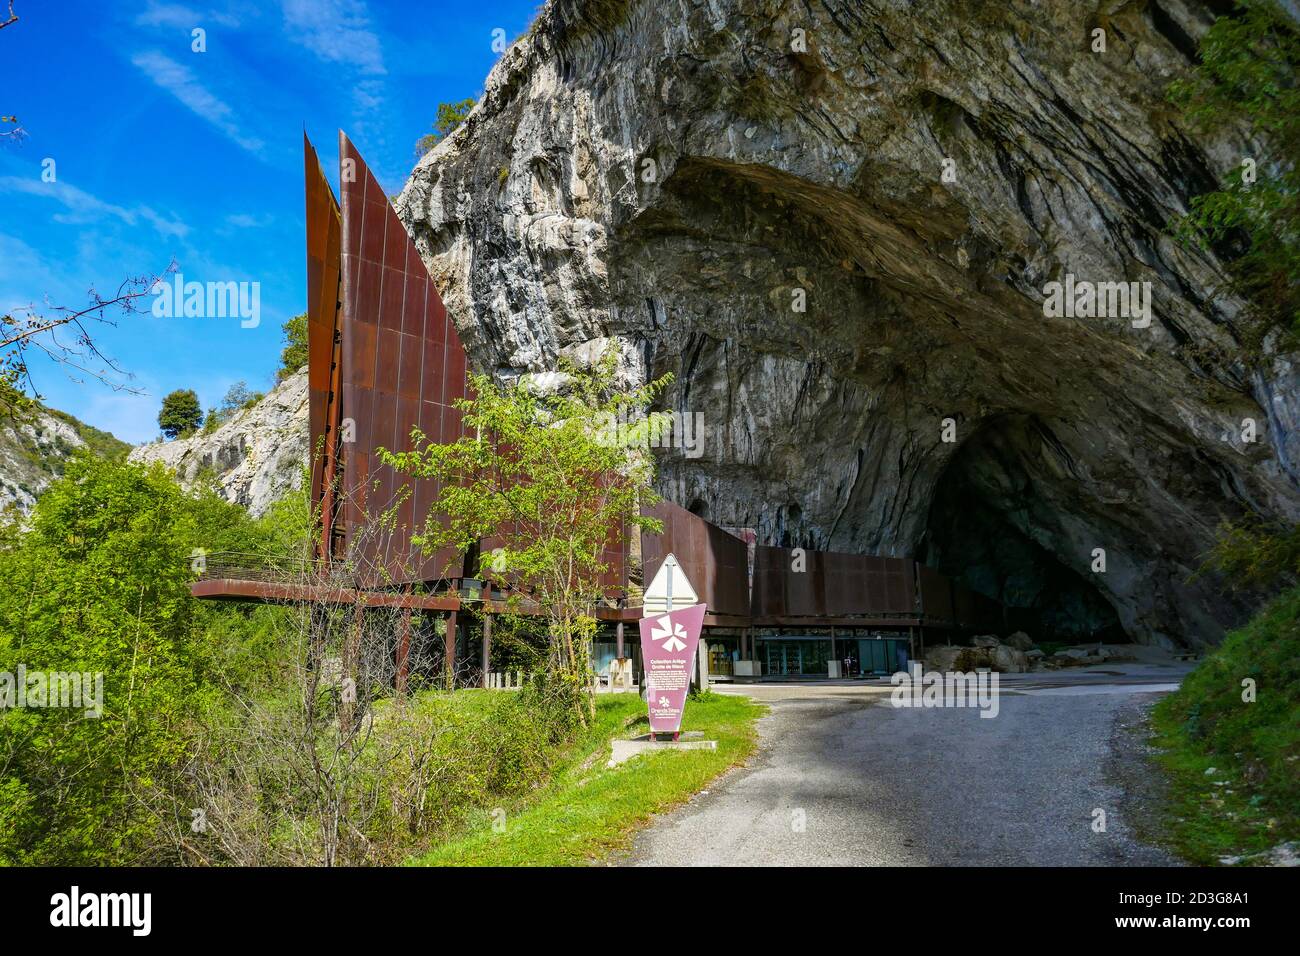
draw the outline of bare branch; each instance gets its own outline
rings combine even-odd
[[[132,376],[99,347],[91,330],[93,323],[116,327],[117,322],[108,314],[115,310],[126,316],[143,312],[136,302],[149,294],[162,277],[176,270],[175,260],[158,275],[130,277],[123,281],[112,295],[102,297],[93,286],[88,291],[89,303],[81,309],[49,305],[42,315],[34,304],[0,316],[0,403],[16,404],[14,395],[29,392],[39,399],[28,360],[28,350],[35,349],[55,363],[99,381],[115,390],[136,394],[142,393],[127,382]]]

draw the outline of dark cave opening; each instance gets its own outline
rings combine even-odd
[[[1040,493],[1025,461],[1035,430],[1032,422],[1019,420],[986,428],[966,442],[947,467],[935,491],[921,553],[924,562],[974,590],[1001,602],[1006,609],[1006,632],[1025,631],[1035,642],[1080,643],[1098,641],[1120,644],[1129,640],[1113,607],[1100,590],[1082,574],[1062,562],[1043,542],[1054,537],[1042,518],[1053,505]]]

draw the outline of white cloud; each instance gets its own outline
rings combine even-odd
[[[201,84],[189,68],[155,50],[139,52],[132,59],[132,63],[140,69],[159,87],[169,92],[197,115],[210,123],[243,148],[260,156],[264,145],[262,141],[245,133],[243,129],[235,120],[235,112],[231,107]]]
[[[49,258],[42,255],[24,241],[16,237],[0,233],[0,311],[7,312],[14,309],[22,309],[37,303],[37,289],[43,290],[54,286],[60,280],[55,275]]]
[[[188,28],[196,25],[200,15],[192,9],[176,4],[169,4],[150,2],[144,11],[135,18],[135,22],[140,25]]]
[[[259,214],[238,213],[229,215],[225,218],[225,222],[228,226],[239,229],[255,229],[262,228],[270,224],[274,217],[267,213]]]
[[[292,40],[310,50],[324,62],[348,65],[365,75],[380,75],[386,73],[379,35],[371,29],[368,11],[363,0],[281,0],[287,35]]]
[[[132,226],[144,219],[163,237],[182,239],[189,233],[189,227],[180,220],[167,217],[146,206],[128,208],[104,201],[82,189],[58,181],[50,183],[32,177],[0,176],[0,192],[15,192],[54,199],[64,207],[65,211],[52,216],[54,221],[66,224],[85,224],[112,217]]]
[[[180,4],[162,3],[150,0],[145,9],[135,19],[136,25],[175,28],[187,30],[197,26],[203,26],[209,22],[228,27],[236,27],[240,24],[238,18],[230,14],[214,10],[198,11]]]
[[[383,87],[381,81],[372,80],[361,80],[356,83],[354,90],[354,103],[361,112],[370,112],[379,108],[383,103]]]

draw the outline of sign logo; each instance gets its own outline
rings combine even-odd
[[[664,650],[670,652],[680,651],[686,648],[687,632],[681,623],[675,622],[665,616],[662,627],[652,627],[651,636],[653,640],[662,641]]]

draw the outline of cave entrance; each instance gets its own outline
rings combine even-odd
[[[1038,643],[1129,642],[1114,607],[1094,583],[1059,559],[1052,546],[1066,537],[1063,531],[1077,517],[1061,513],[1062,489],[1047,487],[1054,469],[1043,466],[1051,433],[1032,417],[1016,416],[989,423],[964,443],[947,467],[936,488],[920,553],[924,562],[974,590],[1001,602],[1006,609],[1006,632],[1022,630]]]

